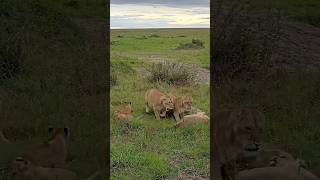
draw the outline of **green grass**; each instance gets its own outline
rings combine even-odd
[[[101,40],[94,39],[84,24],[78,24],[73,18],[85,18],[95,21],[105,17],[96,15],[96,17],[81,10],[82,15],[73,15],[57,1],[31,0],[27,1],[17,0],[0,1],[2,12],[8,16],[1,23],[0,33],[1,41],[1,48],[7,42],[19,42],[22,50],[22,72],[17,73],[11,78],[0,80],[0,126],[10,140],[13,141],[13,145],[5,147],[1,145],[1,151],[6,151],[9,155],[0,157],[0,168],[4,168],[22,149],[26,145],[37,142],[41,142],[47,139],[49,126],[70,127],[69,149],[75,160],[70,164],[70,169],[75,171],[81,178],[85,178],[105,164],[106,135],[105,130],[107,126],[105,122],[106,113],[105,104],[105,48]],[[1,180],[7,177],[0,177]]]
[[[154,30],[111,30],[111,41],[117,41],[118,43],[111,47],[111,63],[117,72],[117,84],[111,88],[111,112],[113,112],[119,107],[121,103],[129,101],[133,102],[133,120],[128,122],[116,122],[111,119],[111,179],[178,179],[179,174],[184,176],[193,175],[209,177],[210,142],[209,127],[204,125],[195,125],[185,129],[174,129],[175,119],[166,119],[156,120],[153,114],[145,114],[144,95],[146,90],[154,87],[159,89],[164,92],[172,92],[178,95],[192,95],[193,99],[193,106],[199,108],[209,114],[209,85],[205,84],[193,85],[176,87],[163,83],[153,83],[148,81],[146,77],[139,74],[133,69],[138,68],[146,68],[150,63],[146,57],[156,54],[158,56],[162,57],[170,55],[170,60],[197,64],[201,66],[209,65],[209,48],[207,45],[209,42],[208,30],[184,29],[158,29]],[[198,38],[203,40],[206,44],[204,49],[179,51],[175,50],[180,42],[191,42],[192,38]],[[189,53],[194,54],[190,59],[183,59],[184,56],[188,57]],[[152,34],[156,34],[160,37],[148,37]],[[135,39],[146,35],[147,39]],[[187,37],[178,37],[184,35]]]
[[[111,37],[111,41],[117,42],[115,44],[110,46],[111,48],[110,52],[112,57],[119,54],[125,57],[136,56],[142,58],[146,58],[151,55],[154,55],[160,58],[168,60],[172,60],[185,63],[192,63],[207,66],[209,65],[210,47],[209,29],[159,29],[145,30],[141,29],[137,30],[127,30],[112,30]],[[190,43],[193,39],[198,39],[204,42],[204,47],[206,47],[202,49],[182,50],[176,50],[180,43]],[[152,33],[153,35],[157,35],[160,37],[152,37]]]

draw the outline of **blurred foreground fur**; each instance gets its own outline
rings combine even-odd
[[[37,144],[33,145],[22,154],[21,156],[36,165],[39,165],[45,167],[51,167],[51,168],[55,167],[64,168],[66,167],[67,149],[66,138],[69,132],[68,128],[49,128],[49,132],[51,136],[50,139],[47,143]]]

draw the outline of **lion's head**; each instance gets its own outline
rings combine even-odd
[[[49,127],[48,131],[50,136],[49,139],[51,140],[60,135],[62,135],[64,137],[68,137],[69,133],[69,128],[65,127],[66,128],[57,128]]]
[[[181,97],[182,99],[182,104],[185,109],[185,111],[190,112],[192,109],[192,97],[190,96],[183,96]]]
[[[262,133],[263,133],[265,117],[261,112],[253,108],[239,107],[241,108],[230,108],[219,111],[215,114],[214,122],[216,123],[215,128],[217,134],[217,138],[216,142],[220,151],[220,155],[225,156],[223,159],[227,158],[228,159],[233,158],[239,153],[245,151],[255,151],[259,149],[262,144]]]
[[[12,164],[11,171],[12,179],[17,180],[22,179],[26,176],[26,172],[27,173],[29,169],[30,161],[28,161],[21,157],[17,157],[13,162]]]
[[[133,112],[133,108],[131,100],[130,102],[127,102],[125,106],[122,108],[123,112],[121,113],[132,113]]]
[[[169,97],[171,96],[165,95],[160,98],[161,103],[166,110],[167,111],[174,109],[174,105],[172,99]]]

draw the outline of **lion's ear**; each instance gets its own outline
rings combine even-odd
[[[64,128],[64,132],[66,136],[69,134],[69,129],[68,128]]]
[[[53,128],[51,127],[49,127],[48,130],[49,134],[52,132]]]

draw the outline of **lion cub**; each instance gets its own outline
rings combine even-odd
[[[119,110],[115,111],[114,118],[116,120],[128,120],[132,118],[133,116],[131,114],[133,111],[132,103],[130,102],[124,106],[122,106]]]
[[[21,157],[17,157],[12,164],[12,172],[13,180],[79,180],[74,172],[65,169],[57,168],[46,168],[41,166],[35,165],[28,160],[25,159]]]
[[[149,89],[145,94],[144,98],[145,102],[146,110],[147,114],[151,110],[154,112],[156,119],[160,119],[160,117],[165,117],[166,113],[167,112],[174,109],[174,105],[171,99],[167,94],[163,93],[156,89]]]
[[[30,161],[31,163],[45,167],[50,167],[54,168],[58,167],[61,168],[65,168],[66,166],[67,150],[66,139],[67,134],[68,136],[68,128],[49,128],[49,132],[51,135],[50,141],[46,143],[38,144],[36,144],[30,147],[26,152],[21,155],[21,157]]]
[[[173,101],[174,105],[173,114],[177,122],[181,121],[182,118],[183,120],[183,114],[186,112],[190,112],[192,109],[192,97],[190,96],[179,96],[179,97],[170,93],[168,95]]]
[[[174,127],[176,128],[179,127],[184,128],[190,126],[191,124],[198,123],[205,123],[205,124],[209,122],[209,118],[208,116],[203,113],[205,112],[197,112],[196,114],[186,115],[183,120],[176,123]]]

